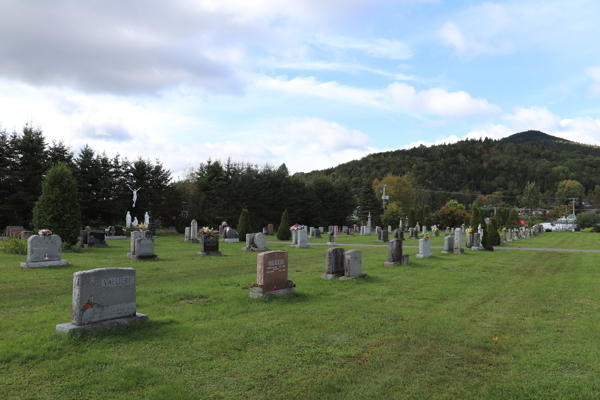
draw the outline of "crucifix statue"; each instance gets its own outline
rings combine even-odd
[[[141,187],[137,189],[131,189],[131,188],[128,184],[127,186],[133,193],[133,207],[135,207],[135,205],[137,198],[137,192],[142,189]]]

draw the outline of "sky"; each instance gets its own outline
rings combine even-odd
[[[62,141],[77,153],[85,144],[112,157],[159,159],[177,180],[206,160],[225,160],[277,167],[284,162],[291,173],[327,168],[378,152],[484,137],[498,139],[530,129],[586,144],[600,145],[600,29],[596,28],[600,2],[591,0],[450,1],[446,0],[177,0],[56,0],[49,2],[30,0],[0,0],[0,128],[9,132],[20,131],[26,123],[41,129],[49,142]]]

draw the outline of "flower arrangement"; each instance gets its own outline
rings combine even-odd
[[[505,226],[503,229],[502,227],[502,231],[506,231],[507,229]]]
[[[214,230],[213,228],[204,227],[200,229],[200,233],[219,233],[219,231],[218,230]]]
[[[426,240],[430,239],[429,235],[425,233],[420,233],[419,236],[421,238],[425,240]]]
[[[145,223],[140,223],[138,226],[138,227],[140,230],[141,231],[146,231],[147,229],[147,227],[143,224]]]
[[[300,228],[296,225],[292,225],[294,226],[290,227],[290,230],[295,231],[299,229]]]
[[[438,226],[434,225],[433,227],[432,225],[432,231],[434,231],[434,232],[439,230]]]
[[[473,233],[473,228],[469,227],[467,230],[467,233]]]
[[[90,226],[85,226],[85,230],[91,230],[94,229]]]
[[[43,236],[47,236],[52,235],[52,231],[48,229],[42,229],[38,231],[38,235]]]

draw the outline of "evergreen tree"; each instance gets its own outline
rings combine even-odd
[[[432,225],[431,214],[431,213],[430,209],[428,205],[424,205],[423,208],[423,225],[429,227]]]
[[[0,130],[0,227],[5,227],[21,221],[16,221],[15,209],[9,201],[12,192],[15,185],[14,178],[12,173],[12,167],[15,163],[9,137],[4,130]]]
[[[280,224],[277,230],[277,235],[278,240],[290,240],[292,235],[292,234],[290,230],[288,213],[287,208],[282,215]]]
[[[243,209],[240,215],[239,222],[236,230],[240,239],[243,241],[247,240],[246,239],[246,234],[253,233],[250,220],[249,212],[247,209]]]
[[[63,162],[59,162],[56,166],[52,167],[44,179],[42,187],[42,193],[33,210],[33,222],[36,229],[49,229],[55,234],[59,235],[62,241],[71,245],[76,244],[79,235],[81,218],[79,204],[77,200],[77,185],[71,171]]]
[[[409,210],[408,217],[408,227],[412,228],[416,226],[416,214],[414,208],[411,207]]]
[[[369,213],[371,214],[372,222],[372,227],[379,225],[380,221],[380,216],[383,212],[382,205],[376,196],[375,192],[370,184],[367,184],[363,186],[359,203],[360,210],[359,217],[365,224],[368,220]]]
[[[498,226],[495,218],[490,218],[490,223],[488,227],[487,238],[487,244],[492,246],[496,246],[500,245],[500,236],[498,232]]]

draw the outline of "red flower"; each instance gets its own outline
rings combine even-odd
[[[296,284],[293,284],[293,287],[296,287]]]
[[[94,308],[93,307],[92,303],[85,303],[83,307],[83,308],[88,309]]]
[[[272,289],[273,291],[277,290],[276,286],[275,285]]]

